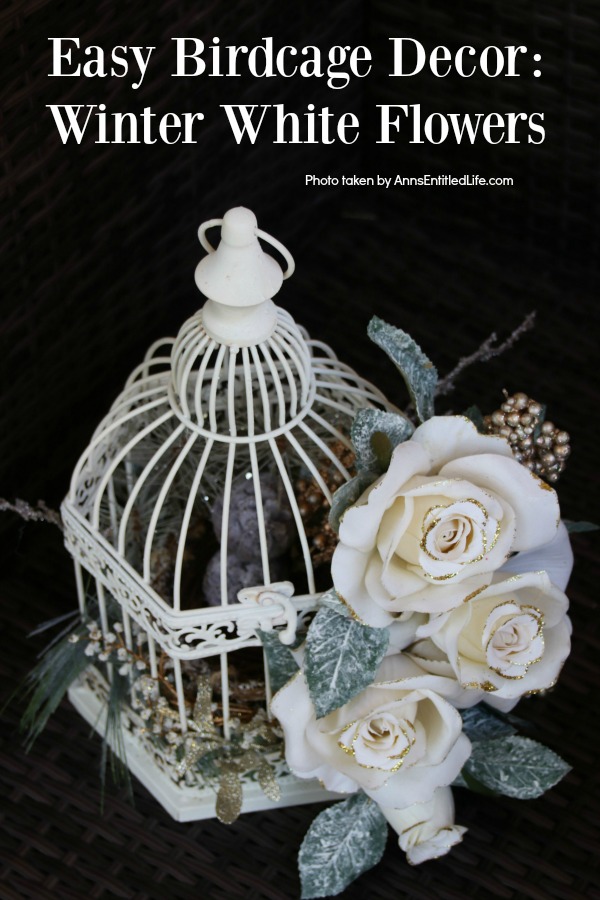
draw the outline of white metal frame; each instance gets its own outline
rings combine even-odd
[[[107,603],[118,603],[126,646],[132,648],[135,630],[147,640],[151,675],[156,678],[159,650],[172,660],[182,734],[188,729],[181,663],[216,656],[220,658],[224,735],[230,735],[228,654],[242,648],[261,646],[256,630],[284,626],[284,635],[293,636],[297,616],[314,609],[317,597],[311,556],[288,459],[318,485],[329,504],[333,496],[319,469],[324,459],[347,481],[351,475],[331,447],[332,440],[350,449],[349,428],[357,409],[370,406],[391,409],[383,394],[340,361],[326,344],[311,340],[286,311],[276,308],[276,324],[269,337],[250,347],[218,342],[205,330],[202,310],[185,322],[177,338],[156,342],[134,371],[77,464],[62,508],[66,546],[73,556],[80,609],[86,609],[85,573],[92,577],[103,634],[111,631]],[[223,497],[219,605],[191,608],[182,583],[185,554],[195,505],[213,479],[218,478]],[[241,592],[238,603],[228,602],[227,567],[231,489],[241,467],[254,486],[263,587],[254,594]],[[268,469],[277,475],[293,519],[304,566],[308,593],[292,599],[293,586],[272,585],[267,529],[262,502],[260,473],[268,461]],[[168,513],[172,491],[180,490],[184,473],[186,497],[179,496],[176,549],[171,592],[165,598],[152,585],[152,564],[162,520]],[[74,703],[87,719],[96,722],[101,701],[84,682],[70,693]],[[164,791],[157,789],[149,756],[130,766],[164,803]],[[165,805],[176,818],[192,818],[188,804],[177,811],[182,795],[176,792]],[[151,497],[140,523],[137,510],[147,493]],[[141,543],[136,557],[132,552],[134,532]],[[289,802],[298,802],[299,793],[290,787]],[[271,697],[265,664],[267,706]],[[270,806],[265,797],[259,805]]]

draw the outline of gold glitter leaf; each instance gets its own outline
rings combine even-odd
[[[276,779],[274,768],[265,760],[260,765],[257,770],[257,775],[260,786],[263,792],[268,799],[274,802],[279,802],[281,795],[280,787]]]
[[[200,676],[197,681],[197,691],[193,714],[193,722],[197,730],[200,734],[207,735],[213,734],[215,730],[211,707],[212,699],[212,691],[208,677],[204,676]]]
[[[216,814],[219,820],[225,824],[232,824],[239,816],[241,812],[242,802],[242,786],[238,772],[232,768],[224,767],[220,780],[216,803]]]

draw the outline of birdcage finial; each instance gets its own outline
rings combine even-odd
[[[275,327],[277,319],[276,309],[271,299],[278,291],[284,278],[290,277],[294,269],[294,261],[286,248],[269,235],[259,230],[254,213],[243,207],[237,207],[228,211],[222,219],[213,219],[206,222],[199,228],[199,240],[208,254],[197,266],[195,276],[197,286],[208,299],[203,308],[203,324],[208,334],[220,343],[243,346],[259,343],[269,337]],[[259,237],[278,249],[288,264],[285,274],[274,259],[264,252],[258,240]],[[207,229],[221,224],[221,241],[216,250],[206,238]]]

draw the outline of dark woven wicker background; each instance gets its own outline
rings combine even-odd
[[[284,242],[296,258],[297,272],[281,291],[280,304],[398,402],[404,402],[400,378],[364,335],[374,312],[411,332],[444,373],[493,331],[505,338],[533,308],[538,312],[536,328],[506,356],[468,372],[441,407],[495,409],[503,388],[525,391],[549,405],[549,416],[572,434],[573,456],[559,488],[565,518],[598,520],[598,84],[600,17],[596,3],[552,0],[396,0],[276,3],[109,0],[93,4],[23,0],[6,4],[0,14],[3,62],[2,178],[3,316],[0,367],[4,394],[0,417],[0,495],[59,503],[77,455],[149,342],[176,329],[201,302],[193,283],[198,224],[241,202],[257,211],[260,226]],[[110,790],[100,812],[99,742],[65,702],[31,753],[24,755],[16,731],[19,707],[12,704],[4,716],[1,898],[16,898],[292,898],[298,895],[295,853],[316,810],[312,806],[248,815],[228,828],[214,821],[177,825],[143,789],[137,786],[134,809]],[[597,587],[600,576],[597,535],[576,536],[577,564],[569,591],[574,629],[573,651],[555,690],[518,707],[534,736],[564,756],[574,768],[565,781],[539,801],[486,800],[458,791],[458,821],[470,828],[464,842],[444,859],[410,869],[391,839],[381,866],[346,891],[349,898],[600,898],[596,862],[600,842],[596,687],[600,683]],[[4,565],[0,589],[4,627],[0,671],[7,695],[30,667],[43,641],[25,637],[38,622],[73,608],[71,569],[57,530],[6,516],[0,522]],[[318,81],[171,79],[171,37],[187,35],[251,45],[272,34],[278,43],[367,44],[376,58],[372,76],[334,93]],[[547,136],[542,146],[376,145],[375,105],[419,102],[427,112],[544,111]],[[195,146],[62,146],[46,103],[106,103],[109,110],[204,111],[207,119],[202,141]],[[432,46],[525,44],[542,55],[540,79],[390,79],[390,36],[413,36]],[[302,112],[308,102],[358,114],[363,125],[357,144],[278,146],[267,140],[237,148],[218,107],[224,103],[283,103]],[[49,36],[80,36],[82,43],[157,45],[143,88],[135,93],[121,80],[49,79]],[[345,189],[304,187],[304,174],[468,174],[514,177],[513,188]]]

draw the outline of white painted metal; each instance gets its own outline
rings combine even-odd
[[[143,724],[132,710],[127,710],[123,737],[124,749],[129,769],[155,797],[176,821],[187,822],[214,817],[215,795],[214,789],[199,782],[190,784],[183,780],[178,782],[173,779],[172,770],[167,761],[161,758],[155,746],[149,740],[138,737],[135,730],[142,731]],[[256,782],[244,783],[242,813],[280,807],[342,799],[342,795],[326,791],[318,781],[297,779],[281,767],[278,775],[282,796],[280,800],[275,802],[266,797]],[[83,679],[69,691],[69,699],[80,714],[101,734],[105,733],[107,685],[92,667]]]
[[[260,646],[257,630],[283,626],[287,638],[293,635],[296,619],[315,607],[315,574],[295,486],[299,474],[316,482],[329,503],[332,494],[320,471],[327,463],[347,480],[350,476],[331,443],[350,448],[349,427],[357,410],[368,406],[392,409],[380,392],[339,360],[327,345],[310,339],[285,310],[275,307],[270,299],[293,270],[293,259],[283,246],[257,229],[254,214],[238,209],[200,227],[200,239],[210,255],[197,266],[196,281],[211,299],[183,325],[177,338],[157,341],[132,374],[78,462],[62,508],[66,545],[73,555],[80,608],[85,609],[84,569],[90,575],[104,633],[111,631],[118,619],[129,649],[141,640],[147,641],[151,675],[156,678],[160,659],[171,661],[182,732],[188,728],[182,671],[192,661],[215,657],[220,663],[224,734],[229,735],[229,657],[238,650]],[[230,602],[228,560],[235,550],[230,537],[231,497],[235,484],[252,479],[257,517],[257,561],[262,569],[262,586],[270,586],[276,566],[270,554],[260,474],[276,479],[295,528],[295,544],[305,569],[299,596],[290,599],[292,587],[240,592],[237,602]],[[185,576],[194,523],[202,510],[205,521],[217,498],[222,498],[223,511],[220,528],[220,596],[209,606],[189,589]],[[215,809],[185,798],[185,785],[171,791],[153,779],[151,756],[130,753],[136,738],[130,733],[127,748],[131,767],[177,819],[210,816]],[[71,693],[76,706],[89,720],[97,718],[98,697],[90,695],[89,678]],[[157,576],[165,536],[174,536],[173,563],[167,578]],[[262,251],[257,237],[274,245],[286,260],[286,273]],[[288,776],[285,803],[313,798],[313,792],[297,792]],[[222,223],[222,239],[217,251],[207,241],[206,230]],[[256,797],[250,808],[269,807],[270,801]]]

